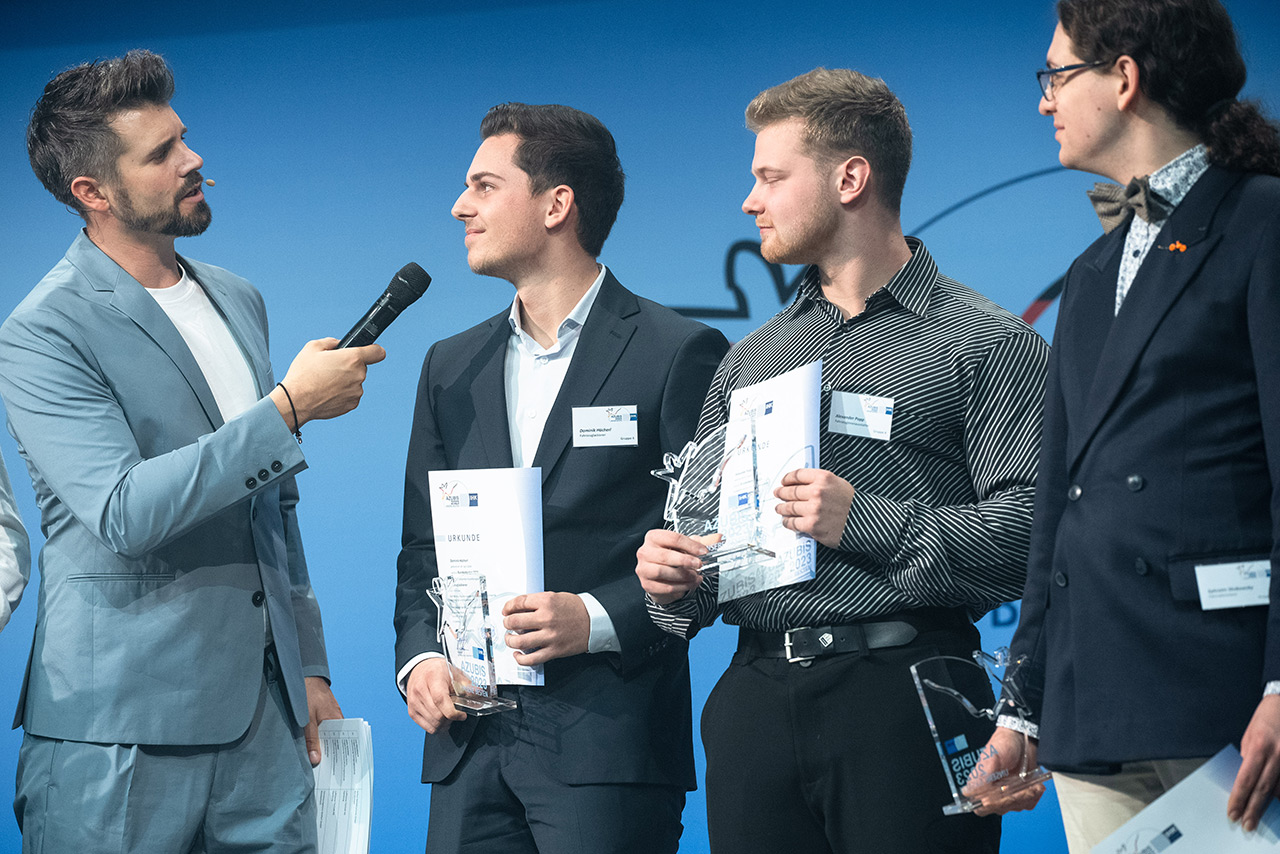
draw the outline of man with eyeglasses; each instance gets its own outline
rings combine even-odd
[[[1231,19],[1218,0],[1059,0],[1057,25],[1042,72],[1040,113],[1052,117],[1062,165],[1113,179],[1090,193],[1106,233],[1074,262],[1066,279],[1046,384],[1043,438],[1027,584],[1013,653],[1029,657],[1024,688],[1035,712],[1030,750],[1053,772],[1071,852],[1086,852],[1231,741],[1239,743],[1244,760],[1228,802],[1228,816],[1251,831],[1278,788],[1280,764],[1280,573],[1280,401],[1280,134],[1253,104],[1235,100],[1246,78]],[[1011,770],[1023,756],[1018,721],[1002,719],[991,744]],[[999,812],[1033,807],[1038,791],[998,805]]]

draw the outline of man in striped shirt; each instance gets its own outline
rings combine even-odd
[[[697,432],[703,437],[727,420],[731,391],[822,359],[820,468],[789,472],[776,491],[785,526],[818,540],[815,580],[718,603],[716,578],[698,573],[704,544],[669,530],[649,531],[636,565],[656,623],[688,638],[719,616],[740,627],[738,653],[703,708],[710,838],[713,851],[996,852],[1001,828],[992,818],[944,817],[941,807],[952,799],[910,677],[909,665],[937,653],[967,657],[981,644],[973,620],[1021,592],[1030,526],[1046,345],[1028,325],[941,273],[920,240],[902,235],[899,208],[912,148],[905,109],[883,82],[848,70],[816,70],[759,94],[747,109],[747,125],[758,134],[752,171],[757,181],[742,207],[760,229],[762,254],[773,263],[810,263],[794,303],[730,350],[712,382]],[[856,403],[864,394],[894,399],[889,440],[849,434],[829,419],[833,403]],[[813,639],[803,657],[793,651]]]

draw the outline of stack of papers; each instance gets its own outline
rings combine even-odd
[[[319,726],[322,760],[314,769],[319,845],[319,854],[369,854],[370,814],[373,774],[371,728],[364,719],[325,720]]]

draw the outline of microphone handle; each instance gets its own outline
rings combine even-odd
[[[336,348],[359,347],[373,343],[381,333],[400,313],[391,303],[391,293],[384,292],[360,321],[356,323],[340,341]]]

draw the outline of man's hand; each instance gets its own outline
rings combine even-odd
[[[828,471],[820,469],[798,469],[786,474],[773,493],[780,501],[775,510],[783,517],[783,525],[791,530],[806,534],[830,548],[838,548],[850,509],[855,489],[850,483]]]
[[[507,602],[503,609],[504,625],[508,631],[505,641],[509,647],[517,651],[514,656],[517,663],[528,666],[587,652],[590,633],[590,617],[580,597],[572,593],[544,592],[516,596]]]
[[[319,723],[326,720],[343,718],[343,713],[332,693],[328,682],[320,677],[305,677],[305,685],[309,715],[309,721],[304,730],[305,743],[310,761],[313,767],[319,764],[322,758],[318,729]]]
[[[288,426],[295,430],[310,421],[334,418],[355,409],[359,402],[368,365],[382,361],[386,356],[385,350],[377,344],[335,350],[338,339],[326,338],[308,342],[295,358],[281,382],[288,391],[287,397],[278,386],[269,394]]]
[[[1280,778],[1280,695],[1267,695],[1261,700],[1241,740],[1241,752],[1243,761],[1228,800],[1228,817],[1232,822],[1241,821],[1246,832],[1255,830],[1263,812],[1277,794],[1277,782]]]
[[[428,733],[435,734],[446,730],[450,722],[466,720],[466,714],[454,706],[453,699],[455,695],[450,673],[451,667],[446,659],[433,657],[420,662],[410,671],[406,686],[406,697],[408,712],[412,720]],[[466,681],[466,677],[458,670],[454,674],[461,680]]]
[[[683,598],[702,583],[702,557],[708,553],[708,546],[722,538],[717,534],[701,538],[692,538],[663,528],[647,531],[644,542],[637,552],[636,572],[646,593],[658,604],[665,605]]]
[[[974,812],[982,816],[1034,809],[1045,790],[1042,782],[1017,792],[1006,795],[998,793],[998,786],[1007,784],[1019,775],[1024,768],[1033,769],[1037,766],[1037,741],[1025,738],[1022,733],[1002,727],[997,727],[992,737],[980,753],[979,760],[969,775],[968,782],[962,789],[963,796],[983,802]]]

